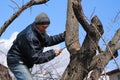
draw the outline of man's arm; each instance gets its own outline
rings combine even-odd
[[[64,41],[65,41],[65,32],[59,34],[58,35],[50,36],[46,34],[45,37],[46,35],[45,40],[46,38],[45,44],[46,48],[48,46],[52,46],[60,43]]]
[[[27,43],[22,44],[25,46],[23,46],[24,48],[25,55],[31,60],[29,61],[35,64],[39,64],[47,62],[51,60],[55,57],[61,53],[61,50],[54,50],[52,49],[45,52],[42,52],[43,50],[44,49],[39,47],[41,46],[36,44],[37,41],[36,40],[34,44],[34,41],[33,41],[29,39],[27,41],[23,40]]]

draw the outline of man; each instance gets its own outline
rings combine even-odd
[[[36,20],[21,32],[18,35],[15,41],[14,41],[12,46],[8,52],[7,57],[7,62],[8,66],[13,73],[17,79],[18,80],[32,80],[32,78],[29,71],[29,68],[33,67],[34,64],[39,64],[44,63],[49,61],[61,53],[61,50],[52,50],[54,49],[44,52],[43,51],[44,47],[50,46],[60,43],[64,41],[65,32],[62,33],[54,36],[49,36],[46,32],[46,30],[50,23],[50,19],[48,17],[45,13],[42,13],[38,15],[35,19]]]

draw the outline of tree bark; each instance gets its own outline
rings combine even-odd
[[[111,59],[116,59],[114,58],[118,56],[118,54],[117,50],[119,50],[120,48],[120,41],[119,43],[120,37],[120,27],[115,34],[111,41],[110,40],[107,46],[105,51],[101,52],[101,54],[97,54],[99,55],[93,57],[93,59],[90,64],[91,68],[92,66],[93,72],[91,75],[91,77],[93,80],[97,80],[100,76],[100,75],[104,69],[104,68],[108,63]],[[118,64],[117,67],[119,68]]]
[[[66,36],[66,44],[67,48],[70,53],[70,62],[61,79],[62,80],[98,80],[101,74],[104,69],[104,68],[108,63],[110,60],[115,58],[114,55],[117,55],[117,50],[120,49],[120,42],[119,44],[120,36],[120,30],[118,30],[113,38],[108,44],[106,50],[104,51],[99,47],[98,43],[104,32],[102,23],[101,22],[97,16],[94,16],[90,22],[87,21],[82,9],[81,0],[68,0],[68,6],[67,23],[66,27],[67,31]],[[75,32],[73,31],[77,31],[76,34],[78,34],[78,30],[77,29],[75,25],[76,25],[75,20],[73,22],[73,16],[77,16],[76,17],[78,21],[86,32],[86,35],[82,45],[81,47],[78,39],[78,35],[74,36],[76,37],[75,39],[73,35],[71,34]],[[77,39],[77,41],[73,43],[69,46],[67,45],[73,41],[75,41]],[[87,78],[89,72],[91,72],[91,74],[89,78]],[[99,51],[100,54],[96,55],[96,51]],[[73,13],[74,11],[74,15]],[[76,44],[77,42],[77,46]]]
[[[67,13],[66,29],[66,36],[65,40],[67,48],[70,53],[70,62],[61,79],[62,80],[73,80],[74,77],[74,80],[77,80],[74,75],[73,77],[72,74],[77,76],[76,73],[77,70],[75,69],[76,67],[77,64],[78,66],[78,62],[74,62],[77,60],[74,60],[77,54],[80,54],[78,53],[80,49],[80,47],[78,35],[78,29],[79,31],[78,26],[78,22],[73,12],[72,5],[73,0],[68,0]],[[78,67],[77,69],[79,69]]]
[[[0,64],[0,80],[12,80],[12,79],[9,72],[8,68]]]

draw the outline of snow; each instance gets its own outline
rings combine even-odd
[[[2,64],[7,67],[6,58],[7,53],[11,46],[13,41],[16,37],[18,33],[19,32],[14,32],[11,37],[11,38],[7,40],[5,39],[1,39],[0,42],[0,57],[1,61],[0,59],[0,64]]]

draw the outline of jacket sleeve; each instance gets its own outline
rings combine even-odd
[[[56,56],[54,52],[54,50],[49,50],[47,51],[42,53],[42,54],[36,56],[38,57],[37,60],[36,59],[34,63],[37,64],[39,64],[47,62],[51,60]]]
[[[46,33],[45,42],[45,46],[47,47],[48,46],[52,46],[60,43],[64,41],[65,41],[64,35],[66,35],[64,33],[60,33],[60,34],[52,36],[50,36],[47,34]]]
[[[24,55],[28,58],[29,62],[31,62],[33,64],[39,64],[47,62],[51,60],[56,56],[54,52],[54,50],[49,50],[45,52],[43,52],[43,47],[42,47],[39,45],[38,45],[37,41],[32,41],[32,39],[30,40],[31,39],[27,40],[29,39],[25,40],[26,43],[23,44],[24,49],[23,47]]]

